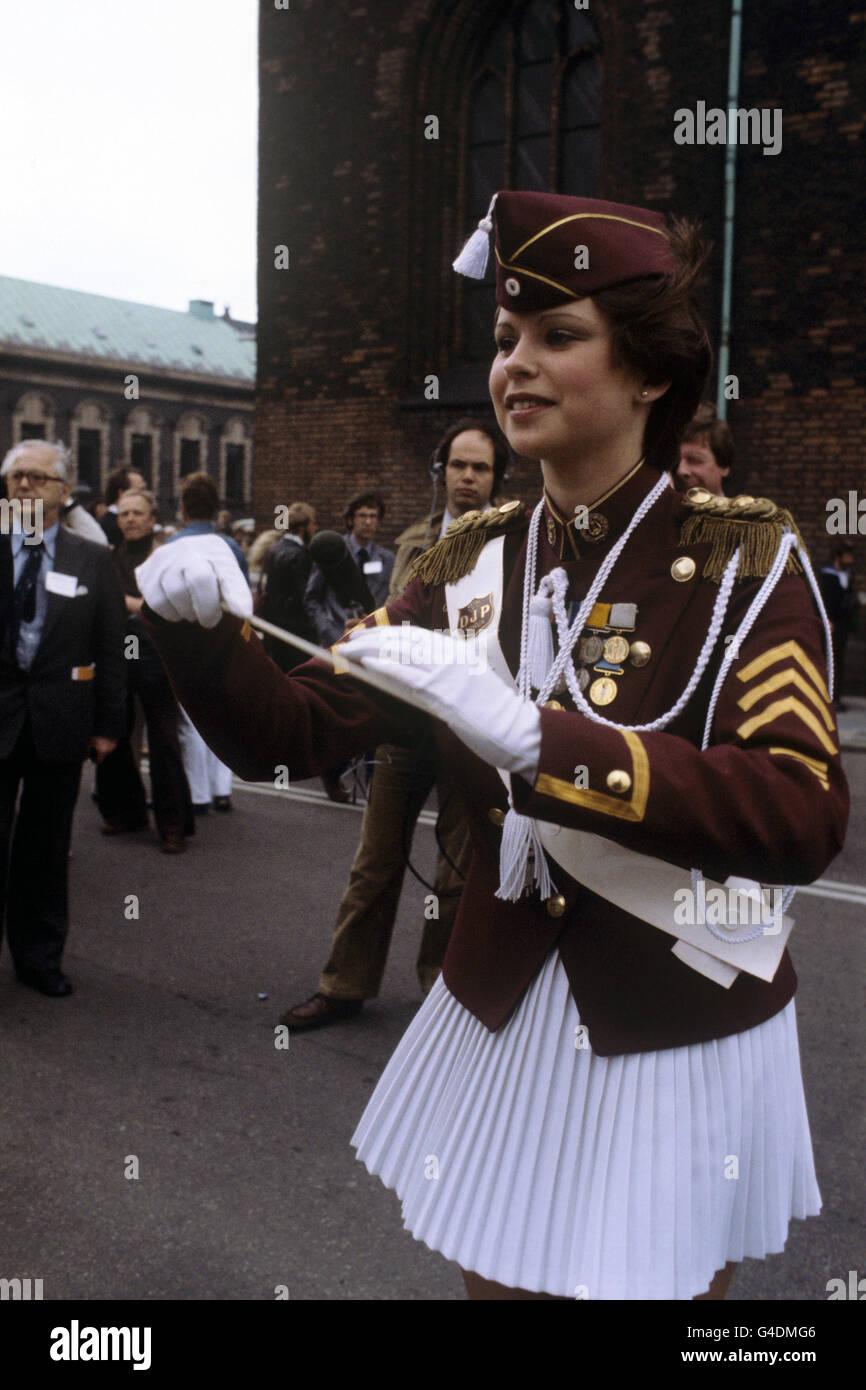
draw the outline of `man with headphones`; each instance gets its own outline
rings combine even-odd
[[[312,997],[288,1010],[279,1020],[292,1031],[308,1030],[359,1015],[365,1000],[378,996],[416,822],[434,784],[440,801],[436,837],[440,847],[434,893],[426,899],[423,934],[416,967],[422,991],[426,996],[440,972],[471,854],[467,821],[457,798],[434,762],[432,746],[413,750],[385,744],[376,750],[374,771],[362,824],[361,838],[337,918],[330,957],[321,974],[318,990]],[[399,535],[389,597],[393,601],[407,584],[413,561],[438,540],[452,522],[469,511],[488,509],[507,472],[508,450],[495,424],[462,418],[447,430],[430,460],[434,489],[431,512]],[[438,487],[444,481],[445,505],[437,509]]]

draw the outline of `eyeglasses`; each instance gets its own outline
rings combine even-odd
[[[50,475],[39,470],[15,470],[6,475],[10,483],[17,484],[28,481],[34,486],[40,487],[49,481],[65,481],[57,475]]]

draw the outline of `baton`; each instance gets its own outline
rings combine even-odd
[[[342,647],[340,656],[335,655],[332,650],[320,646],[254,615],[246,619],[252,627],[302,651],[310,657],[324,662],[337,671],[342,667],[350,668],[352,677],[402,701],[429,715],[429,707],[416,692],[397,679],[379,672],[373,672],[349,656],[350,644]]]

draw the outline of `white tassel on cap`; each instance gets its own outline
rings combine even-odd
[[[527,889],[537,886],[541,899],[546,900],[556,892],[550,876],[547,861],[534,818],[519,815],[510,805],[503,827],[500,854],[500,884],[495,894],[497,898],[507,901],[518,901]]]
[[[483,279],[486,273],[489,255],[489,238],[493,228],[492,214],[498,195],[494,194],[485,217],[478,224],[477,228],[467,241],[458,257],[453,263],[453,269],[462,275],[479,280]]]

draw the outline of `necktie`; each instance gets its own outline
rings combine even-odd
[[[13,602],[13,636],[16,643],[21,624],[32,622],[36,615],[36,604],[37,586],[44,550],[42,542],[34,546],[27,546],[27,559],[15,588]]]
[[[363,566],[369,561],[369,554],[366,548],[360,547],[358,553],[358,563],[363,573]]]

